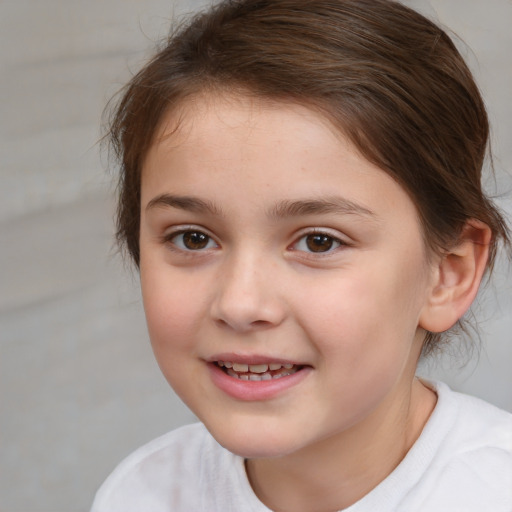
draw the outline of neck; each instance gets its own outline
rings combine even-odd
[[[401,461],[419,436],[436,403],[436,395],[415,378],[413,385],[399,396],[394,395],[384,402],[368,417],[356,426],[292,454],[280,458],[248,460],[246,464],[248,476],[255,493],[263,503],[276,512],[330,512],[343,509],[357,502],[390,474]]]

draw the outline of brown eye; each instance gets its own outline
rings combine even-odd
[[[170,240],[174,245],[183,250],[190,251],[199,251],[216,247],[216,243],[211,238],[211,237],[200,231],[189,230],[179,233],[173,235]]]
[[[323,234],[313,234],[306,237],[306,245],[308,249],[312,252],[325,252],[329,251],[333,247],[335,240],[331,237],[327,235]]]
[[[199,232],[194,232],[190,231],[192,232],[187,232],[183,234],[183,242],[186,248],[192,250],[197,250],[204,249],[208,245],[209,237],[203,233]]]
[[[343,245],[343,242],[327,233],[317,232],[316,233],[312,233],[302,236],[294,245],[295,250],[303,251],[309,253],[327,253],[332,251]]]

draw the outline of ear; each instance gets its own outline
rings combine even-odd
[[[463,228],[458,244],[442,255],[433,268],[433,282],[425,305],[421,313],[419,326],[430,332],[442,332],[451,328],[465,313],[469,308],[476,296],[485,270],[489,254],[489,246],[492,236],[490,228],[485,224],[476,220],[469,220]]]

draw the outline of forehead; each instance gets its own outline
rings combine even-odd
[[[144,160],[143,175],[156,168],[156,160],[181,158],[206,160],[210,173],[217,162],[238,158],[249,161],[261,159],[262,153],[276,162],[289,157],[290,152],[300,152],[305,166],[308,157],[322,160],[333,156],[337,152],[344,153],[340,165],[349,165],[348,160],[358,160],[372,167],[358,152],[344,134],[314,108],[289,101],[279,101],[246,95],[225,93],[217,94],[201,93],[188,98],[167,111],[163,116]],[[189,151],[199,147],[200,151]]]
[[[340,195],[371,211],[374,207],[391,209],[399,196],[411,215],[416,216],[414,206],[402,188],[386,173],[365,159],[344,135],[324,116],[314,109],[294,103],[263,100],[248,96],[222,95],[199,95],[191,98],[166,113],[144,162],[142,180],[142,195],[146,205],[158,193],[192,192],[215,196],[216,201],[224,201],[224,208],[229,210],[229,203],[242,198],[249,204],[259,203],[268,205],[277,201]]]
[[[329,132],[329,138],[343,145],[350,144],[341,129],[336,127],[328,118],[320,113],[320,109],[314,106],[285,99],[279,100],[270,98],[258,97],[250,93],[233,93],[228,90],[214,93],[203,92],[191,95],[169,108],[164,114],[156,130],[150,150],[172,136],[174,145],[198,142],[214,142],[213,134],[222,135],[232,128],[242,137],[246,134],[256,134],[262,130],[269,131],[269,129],[278,130],[285,126],[290,117],[294,117],[294,122],[305,120],[301,127],[303,131],[309,123],[311,128],[322,125],[324,132],[323,137]],[[269,138],[266,143],[271,143]]]

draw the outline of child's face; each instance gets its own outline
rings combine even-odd
[[[415,207],[406,193],[394,180],[359,155],[319,114],[302,107],[286,104],[270,105],[244,98],[197,98],[181,110],[182,124],[174,134],[170,116],[161,133],[168,133],[150,148],[143,170],[140,247],[142,291],[151,340],[160,367],[171,385],[219,441],[233,452],[249,457],[285,455],[383,418],[398,409],[410,391],[422,340],[421,317],[431,286],[432,274],[426,262],[424,245]],[[219,360],[235,364],[237,378],[216,364]],[[250,375],[244,364],[258,365]]]

